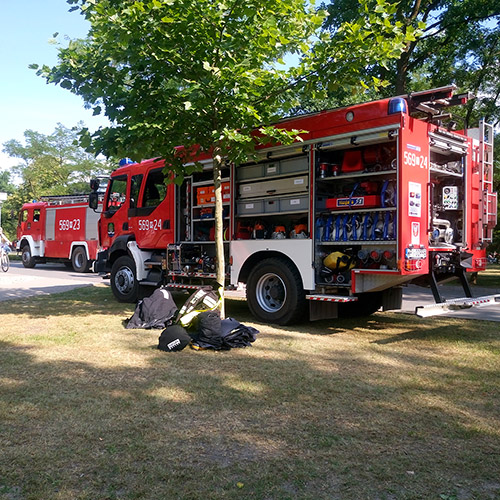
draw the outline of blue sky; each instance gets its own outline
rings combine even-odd
[[[76,38],[85,37],[90,26],[78,12],[68,12],[70,7],[65,0],[0,0],[0,66],[2,73],[0,80],[0,151],[4,142],[14,138],[22,142],[25,129],[31,129],[44,134],[50,134],[59,122],[68,127],[75,125],[82,120],[92,130],[105,123],[103,118],[93,117],[90,111],[84,109],[82,99],[57,86],[48,84],[32,70],[27,67],[32,63],[54,65],[57,61],[57,48],[49,42],[55,32],[59,32],[58,41],[67,44],[67,37]],[[7,168],[14,162],[0,152],[0,170]]]

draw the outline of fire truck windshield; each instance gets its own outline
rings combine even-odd
[[[127,176],[120,176],[112,179],[109,187],[108,194],[108,198],[106,201],[106,210],[111,211],[115,211],[122,206],[125,201],[126,197],[127,180]]]

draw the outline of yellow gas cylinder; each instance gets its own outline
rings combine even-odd
[[[326,256],[322,263],[327,267],[335,271],[345,271],[351,269],[355,266],[355,262],[353,258],[341,252],[333,252]]]

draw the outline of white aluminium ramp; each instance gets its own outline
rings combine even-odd
[[[475,307],[480,307],[489,305],[500,304],[500,294],[494,294],[496,295],[491,295],[474,298],[463,298],[449,299],[444,302],[423,306],[417,306],[415,309],[415,314],[420,317],[427,317],[439,315],[454,311],[468,309]]]

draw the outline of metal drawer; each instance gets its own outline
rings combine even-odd
[[[280,175],[294,174],[300,172],[309,172],[309,167],[308,156],[302,156],[298,157],[290,158],[260,164],[240,166],[236,168],[237,181],[242,181],[261,178],[264,177],[274,177]]]
[[[309,168],[308,161],[308,156],[302,156],[300,157],[291,158],[287,159],[280,160],[280,174],[286,174],[300,172],[307,172]]]
[[[260,164],[255,164],[257,165],[252,165],[240,166],[236,168],[236,175],[238,180],[248,180],[263,177],[264,173],[264,165]]]
[[[262,213],[264,212],[264,200],[252,200],[250,201],[237,201],[237,215],[244,215]]]
[[[307,195],[303,196],[289,197],[280,199],[280,212],[299,211],[307,211],[309,206],[309,197]]]
[[[302,196],[289,197],[285,197],[275,198],[264,200],[264,212],[267,214],[276,213],[280,213],[298,211],[308,211],[309,202],[308,204],[309,199],[307,195],[300,195]]]
[[[266,196],[273,196],[298,192],[303,192],[308,190],[308,175],[288,178],[282,178],[271,180],[244,184],[240,184],[239,189],[239,194],[240,198],[246,198]]]

